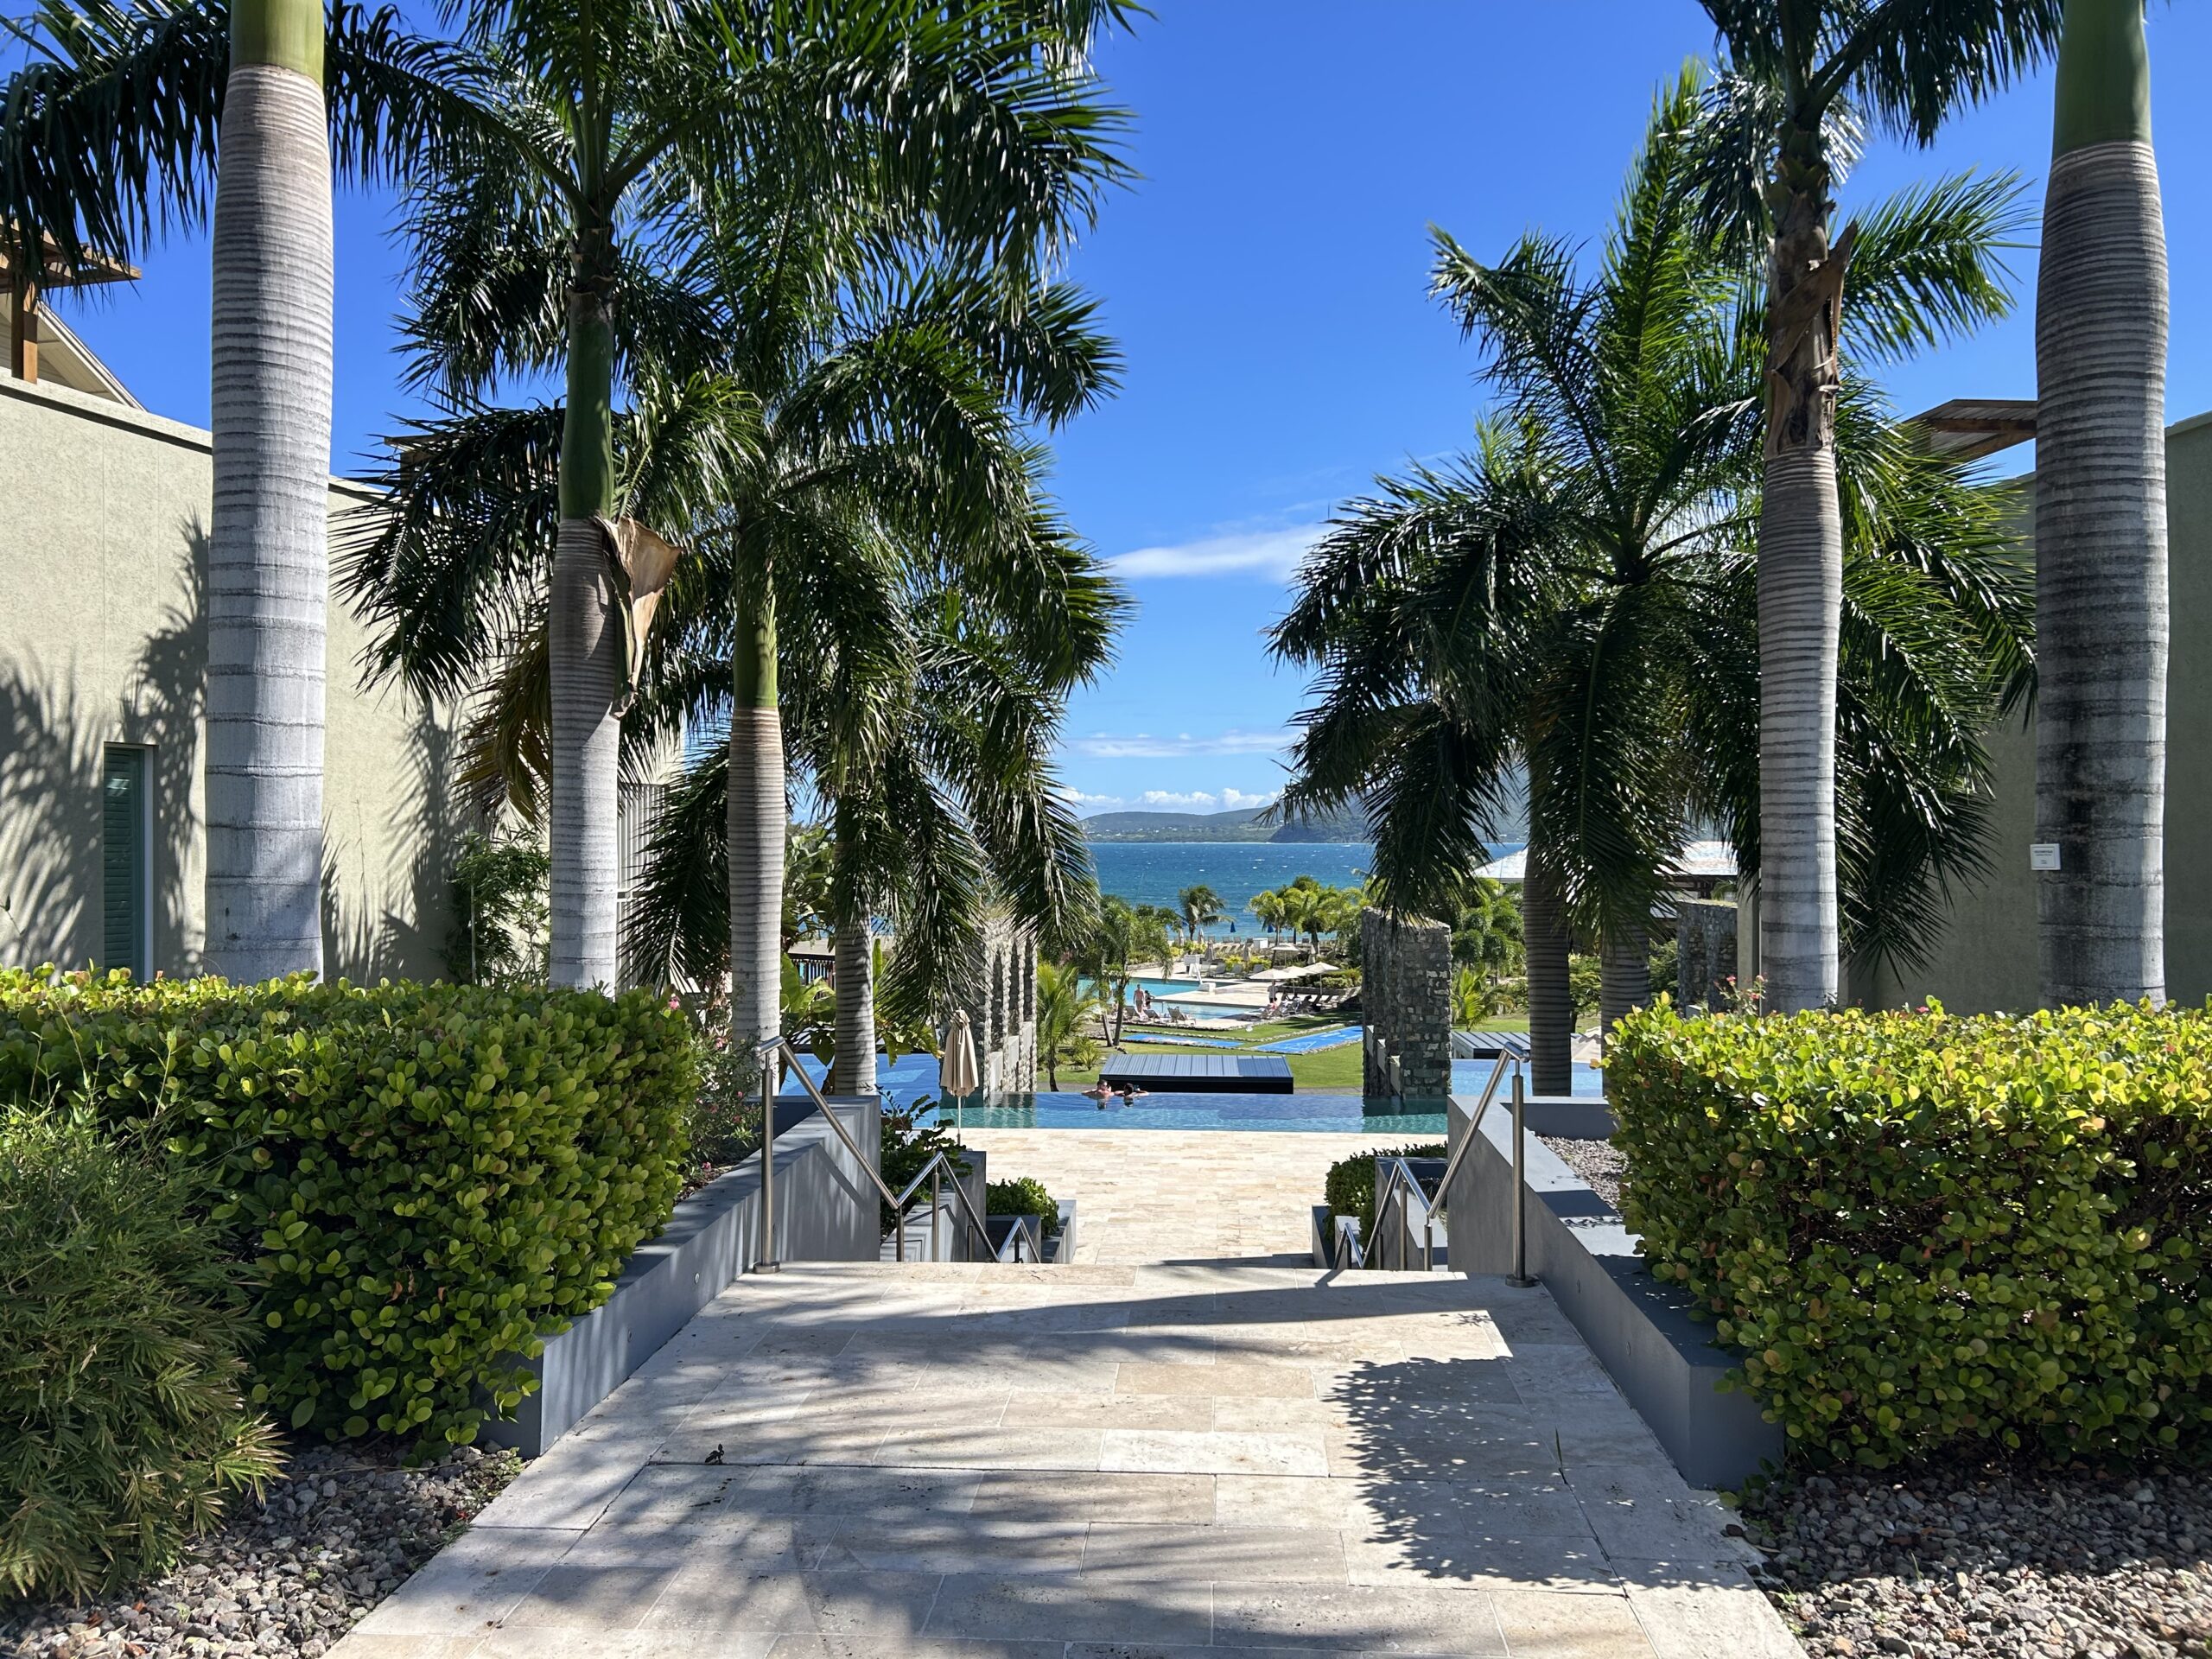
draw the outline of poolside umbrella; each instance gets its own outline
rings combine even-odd
[[[979,1070],[969,1015],[963,1009],[954,1012],[948,1031],[940,1066],[940,1089],[944,1094],[959,1099],[976,1092],[980,1087]]]

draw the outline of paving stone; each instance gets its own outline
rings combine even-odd
[[[1153,1471],[1224,1474],[1323,1475],[1329,1470],[1323,1431],[1280,1433],[1192,1433],[1172,1431],[1115,1430],[1104,1433],[1101,1467],[1109,1471]]]
[[[333,1659],[1241,1659],[1501,1655],[1566,1659],[1776,1659],[1797,1650],[1741,1569],[1719,1510],[1681,1481],[1546,1294],[1450,1274],[1320,1274],[1302,1261],[1308,1206],[1327,1166],[1366,1137],[988,1131],[970,1139],[1079,1203],[1082,1259],[1071,1268],[804,1264],[734,1286],[508,1491],[481,1522],[334,1650]]]
[[[1090,1526],[1082,1560],[1085,1573],[1134,1580],[1349,1582],[1344,1552],[1338,1533],[1293,1529],[1141,1524],[1096,1522]]]
[[[1300,1647],[1414,1654],[1504,1655],[1507,1651],[1492,1599],[1483,1591],[1422,1586],[1400,1587],[1218,1585],[1214,1592],[1216,1643],[1225,1645]]]
[[[1122,1584],[1079,1575],[947,1576],[928,1619],[929,1636],[1001,1639],[1205,1644],[1213,1631],[1213,1592],[1209,1584]]]
[[[354,1630],[359,1635],[397,1637],[479,1635],[497,1624],[579,1540],[579,1533],[563,1529],[473,1529],[449,1545],[407,1581],[401,1592],[376,1606]]]

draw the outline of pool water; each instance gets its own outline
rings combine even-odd
[[[1173,996],[1201,990],[1202,982],[1196,978],[1170,979],[1139,977],[1128,981],[1127,997],[1133,1001],[1136,989],[1141,988],[1156,997]],[[1078,981],[1081,989],[1093,988],[1093,982],[1086,978]]]
[[[1255,1046],[1252,1052],[1282,1055],[1310,1052],[1347,1046],[1362,1040],[1361,1027],[1351,1027],[1317,1031]]]
[[[937,1085],[938,1061],[931,1055],[906,1055],[887,1066],[879,1063],[878,1085],[887,1103],[910,1107],[918,1102],[939,1108],[944,1126],[979,1128],[1045,1128],[1230,1130],[1253,1132],[1322,1132],[1442,1136],[1447,1127],[1442,1103],[1432,1111],[1406,1110],[1414,1103],[1333,1094],[1258,1095],[1151,1093],[1128,1103],[1111,1098],[1103,1106],[1092,1096],[1067,1090],[1014,1096],[988,1105],[942,1105]],[[1478,1096],[1491,1071],[1488,1061],[1454,1061],[1452,1078],[1455,1095]],[[1576,1095],[1600,1095],[1596,1069],[1579,1064],[1573,1070]],[[811,1057],[804,1058],[805,1069],[819,1083],[824,1068]],[[786,1084],[786,1094],[804,1092],[795,1082]]]

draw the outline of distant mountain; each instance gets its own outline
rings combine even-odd
[[[1265,809],[1248,809],[1209,814],[1135,810],[1102,813],[1082,820],[1087,837],[1093,842],[1267,842],[1274,836],[1273,827],[1256,822]]]
[[[1357,806],[1338,814],[1308,818],[1295,823],[1278,824],[1263,821],[1270,809],[1251,809],[1207,814],[1136,810],[1100,813],[1082,821],[1088,838],[1095,842],[1226,842],[1304,843],[1364,842],[1370,838],[1365,810]]]
[[[1373,838],[1369,817],[1363,803],[1356,802],[1332,813],[1304,815],[1297,821],[1279,825],[1268,839],[1277,843],[1319,843],[1366,842]]]

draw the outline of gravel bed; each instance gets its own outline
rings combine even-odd
[[[1749,1535],[1769,1555],[1760,1580],[1814,1656],[1910,1655],[1918,1659],[2000,1656],[2012,1659],[2201,1659],[2212,1653],[2212,1477],[2157,1470],[2145,1476],[1936,1465],[1907,1473],[1872,1471],[1811,1477],[1745,1495],[1741,1513]]]
[[[1607,1204],[1618,1209],[1626,1158],[1609,1141],[1539,1135],[1538,1139],[1557,1155]]]
[[[270,1484],[262,1505],[245,1498],[221,1528],[198,1541],[168,1577],[85,1605],[0,1604],[0,1653],[35,1659],[315,1659],[402,1583],[521,1470],[514,1452],[459,1447],[438,1464],[411,1470],[401,1467],[397,1452],[317,1446],[297,1452],[284,1479]]]

